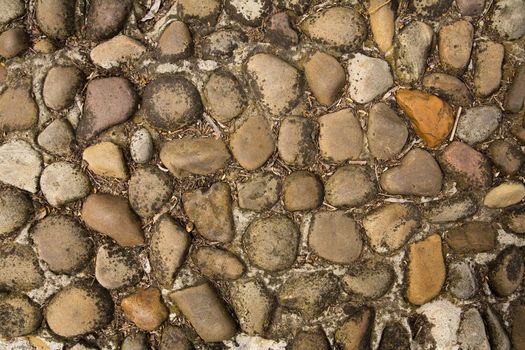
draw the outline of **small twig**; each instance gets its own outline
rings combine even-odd
[[[216,124],[212,118],[206,113],[203,114],[205,120],[208,124],[213,129],[216,136],[216,137],[220,138],[222,135],[222,133],[220,129]]]
[[[378,11],[385,6],[391,2],[393,0],[388,0],[386,1],[382,4],[377,6],[373,9],[368,11],[369,15],[371,15]]]
[[[460,106],[458,110],[454,124],[449,141],[453,141],[453,140],[455,136],[456,131],[459,119],[462,111],[462,107]]]

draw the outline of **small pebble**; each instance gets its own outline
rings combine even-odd
[[[51,153],[57,154],[63,156],[71,155],[73,145],[75,139],[73,129],[68,121],[64,119],[57,119],[49,124],[38,136],[37,141],[40,147]]]
[[[113,177],[118,179],[125,180],[128,178],[128,170],[122,151],[118,146],[111,142],[103,142],[87,147],[84,151],[82,157],[84,161],[88,164],[88,169],[100,176]]]
[[[191,34],[185,23],[181,21],[174,21],[167,25],[159,39],[158,46],[161,58],[171,61],[175,61],[175,60],[189,57],[192,53],[193,47],[193,42]]]
[[[134,133],[131,138],[130,145],[130,151],[132,159],[137,163],[141,164],[148,163],[153,156],[154,151],[154,147],[153,140],[149,131],[145,128],[141,128]]]
[[[235,76],[229,72],[225,71],[215,71],[209,78],[204,88],[204,103],[208,112],[210,113],[213,118],[222,123],[227,123],[241,114],[246,107],[246,99],[245,94],[239,82]]]
[[[487,140],[496,129],[497,129],[502,118],[501,110],[496,105],[487,105],[485,106],[478,106],[467,109],[463,115],[461,116],[457,125],[457,129],[456,134],[458,138],[469,144],[473,144]]]
[[[472,221],[463,224],[460,226],[449,229],[446,238],[446,240],[450,247],[456,252],[461,254],[488,252],[494,249],[496,244],[497,233],[495,229],[491,224],[477,221]]]
[[[520,202],[525,196],[525,187],[522,183],[518,182],[505,182],[497,186],[492,188],[486,195],[484,201],[484,205],[490,208],[503,208],[511,206]]]
[[[55,66],[49,70],[44,81],[43,92],[42,92],[44,101],[47,106],[55,110],[60,110],[69,106],[73,103],[75,96],[82,86],[84,82],[84,77],[82,72],[74,66]]]
[[[357,53],[348,61],[348,70],[349,90],[350,96],[355,102],[363,104],[367,103],[383,95],[393,84],[393,79],[389,66],[387,62],[378,58],[370,57]]]
[[[320,153],[322,157],[334,162],[339,162],[347,160],[354,160],[359,158],[363,148],[363,132],[358,119],[350,109],[343,109],[343,110],[321,116],[318,120],[320,126],[319,139],[319,145]]]
[[[23,227],[34,213],[33,205],[29,197],[23,192],[17,189],[7,187],[0,189],[0,237],[3,238]]]

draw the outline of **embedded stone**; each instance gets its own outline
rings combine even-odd
[[[320,104],[327,106],[331,105],[339,98],[346,83],[346,76],[343,68],[336,58],[330,55],[320,51],[316,51],[308,60],[304,66],[306,80],[310,89]]]
[[[160,290],[153,287],[150,287],[146,289],[139,289],[134,293],[124,298],[121,303],[122,310],[125,316],[139,328],[146,331],[153,331],[159,327],[169,316],[169,311],[163,302]]]
[[[330,350],[330,345],[325,333],[321,328],[317,328],[311,331],[304,331],[298,332],[288,346],[289,350],[308,350],[312,349],[321,350]]]
[[[37,142],[42,148],[49,152],[63,156],[71,155],[73,144],[75,139],[73,129],[68,121],[64,119],[57,119],[50,124],[38,135]]]
[[[132,159],[137,163],[141,164],[148,163],[153,156],[154,148],[153,140],[149,131],[145,128],[141,128],[134,133],[131,138],[130,145],[130,151]]]
[[[326,181],[325,186],[325,197],[327,202],[331,205],[337,207],[358,207],[363,205],[373,198],[377,192],[376,185],[372,178],[372,175],[363,166],[349,165],[339,167]]]
[[[231,29],[223,29],[216,31],[203,38],[201,45],[203,58],[208,59],[226,58],[231,57],[234,51],[243,43],[247,42],[248,39],[244,33]]]
[[[453,296],[460,299],[470,299],[478,292],[479,288],[478,283],[475,272],[469,263],[464,261],[456,262],[449,265],[448,278],[448,289]]]
[[[221,2],[218,0],[206,0],[202,1],[184,0],[179,0],[177,3],[177,12],[185,22],[207,25],[213,26],[216,24],[221,8]]]
[[[100,176],[114,177],[115,178],[125,180],[128,178],[128,171],[122,151],[118,146],[111,142],[103,142],[87,147],[84,151],[82,157],[84,161],[88,163],[88,169]]]
[[[68,0],[38,0],[35,5],[35,18],[40,30],[49,37],[56,40],[62,41],[74,33],[75,29],[75,3]]]
[[[33,98],[29,89],[24,87],[8,87],[0,96],[0,130],[4,132],[23,130],[28,129],[36,125],[38,121],[38,107]]]
[[[113,37],[121,31],[129,15],[132,5],[131,1],[127,0],[95,0],[90,3],[87,13],[86,28],[86,32],[88,37],[94,40],[101,40]]]
[[[299,37],[296,31],[292,27],[290,22],[290,18],[286,12],[280,12],[271,16],[266,29],[265,37],[270,43],[286,48],[297,45],[299,41]]]
[[[345,109],[340,111],[323,115],[318,119],[320,127],[319,138],[319,145],[321,156],[335,162],[358,159],[362,151],[363,145],[363,132],[358,119],[350,109]]]
[[[4,0],[0,2],[0,25],[4,25],[23,15],[26,11],[25,4],[23,0]]]
[[[425,215],[428,220],[433,223],[443,223],[457,221],[472,215],[478,210],[478,206],[474,198],[468,195],[464,196],[455,196],[437,201],[426,208]]]
[[[158,46],[160,57],[171,61],[188,57],[192,54],[193,48],[193,42],[191,34],[186,24],[181,21],[173,21],[166,26],[159,39]]]
[[[18,230],[26,224],[32,215],[34,211],[33,205],[29,197],[23,192],[17,189],[8,187],[0,189],[0,237],[4,238],[5,236]]]
[[[91,50],[90,55],[91,60],[97,65],[103,68],[108,69],[115,67],[117,67],[122,64],[134,61],[146,52],[146,47],[138,41],[125,35],[118,35],[98,45]]]
[[[19,28],[13,28],[5,31],[0,34],[0,55],[6,59],[10,59],[19,55],[28,49],[30,44],[28,35],[23,29]]]
[[[456,0],[456,4],[460,13],[464,16],[477,16],[481,15],[484,9],[485,5],[485,0]]]
[[[48,203],[55,207],[60,207],[83,198],[87,196],[92,188],[88,176],[72,163],[60,161],[48,165],[43,171],[40,178],[40,188]]]
[[[44,281],[43,273],[38,263],[37,257],[31,246],[14,243],[4,243],[0,248],[0,289],[4,290],[8,290],[28,291],[40,287]]]
[[[458,141],[454,141],[447,146],[441,154],[439,159],[444,171],[450,173],[458,178],[466,187],[473,186],[481,188],[486,188],[490,186],[492,182],[492,170],[490,164],[484,155],[467,145]]]
[[[99,248],[96,256],[95,269],[95,276],[98,282],[106,289],[116,289],[124,287],[129,287],[137,284],[140,280],[142,276],[142,269],[140,263],[136,257],[134,257],[132,252],[128,252],[125,248],[111,244],[106,244]]]
[[[315,174],[305,171],[296,171],[286,177],[283,184],[283,201],[285,209],[289,211],[294,211],[311,210],[321,206],[323,199],[323,186],[319,178]]]
[[[502,118],[502,114],[499,108],[494,105],[486,105],[484,106],[478,106],[467,109],[458,121],[456,133],[457,137],[469,144],[473,144],[487,140],[493,132],[497,129]]]
[[[456,74],[461,74],[466,68],[469,62],[472,49],[474,33],[474,28],[472,24],[465,20],[460,20],[444,26],[440,29],[439,36],[439,56],[442,63],[448,71],[450,71]]]
[[[250,335],[263,334],[269,323],[274,304],[274,299],[266,287],[261,281],[254,279],[237,280],[229,289],[230,296],[235,313],[239,321],[241,330]]]
[[[241,277],[245,271],[245,266],[236,255],[228,251],[217,248],[202,246],[193,251],[192,256],[192,260],[202,274],[211,279],[230,280],[235,280]]]
[[[423,80],[423,86],[428,89],[433,93],[443,98],[453,105],[468,106],[472,103],[472,97],[469,90],[464,82],[454,76],[442,73],[431,73],[433,74],[426,75]]]
[[[246,107],[246,98],[238,80],[234,75],[226,71],[216,71],[211,75],[204,88],[204,101],[206,108],[214,119],[222,123],[227,123],[241,114]]]
[[[289,116],[282,120],[279,130],[279,134],[277,142],[279,157],[286,163],[293,166],[302,167],[309,165],[314,161],[317,153],[317,148],[314,142],[314,137],[317,123],[310,119],[299,116]]]
[[[491,26],[503,40],[514,40],[519,39],[525,35],[525,5],[522,1],[516,0],[500,0],[494,4],[494,11],[491,18]]]
[[[148,217],[153,215],[159,211],[168,201],[171,197],[173,191],[172,182],[169,175],[154,166],[144,166],[146,167],[137,168],[131,177],[128,183],[128,195],[131,207],[140,217]]]
[[[5,338],[18,337],[31,334],[40,327],[42,320],[42,314],[39,306],[26,296],[22,294],[8,294],[0,297],[0,335]]]
[[[335,332],[335,344],[342,349],[365,349],[369,347],[373,324],[375,317],[375,313],[373,309],[366,307],[368,308],[355,309],[350,316]]]
[[[397,9],[397,4],[391,3],[386,5],[380,0],[371,0],[369,4],[368,10],[370,22],[370,25],[374,40],[380,50],[384,53],[388,52],[392,46],[395,32],[395,16]]]
[[[396,276],[393,268],[389,265],[382,263],[371,263],[369,262],[355,266],[346,274],[341,278],[343,289],[350,294],[356,294],[368,299],[377,299],[383,296],[389,291],[393,284]]]
[[[415,12],[415,13],[424,17],[435,18],[447,11],[451,4],[453,0],[414,0],[409,3],[411,7]]]
[[[389,160],[401,152],[408,138],[408,129],[403,121],[394,111],[390,106],[382,102],[372,105],[369,112],[367,135],[368,145],[373,156],[378,159],[383,160]]]
[[[240,23],[248,26],[257,27],[261,25],[265,17],[270,13],[272,2],[269,0],[225,0],[224,7],[228,15]]]
[[[270,209],[279,199],[281,191],[281,181],[278,176],[277,176],[272,173],[263,173],[254,175],[246,182],[237,184],[238,202],[240,208],[257,211],[262,211]]]
[[[349,85],[349,92],[352,99],[358,103],[367,103],[384,94],[393,84],[393,79],[389,66],[387,62],[378,58],[371,57],[357,53],[348,61]]]
[[[517,70],[513,79],[512,83],[507,91],[506,97],[504,102],[504,106],[506,110],[513,113],[517,113],[521,110],[524,105],[525,101],[525,65],[522,64]]]
[[[456,252],[460,254],[475,253],[488,252],[494,249],[496,245],[497,232],[490,223],[475,221],[465,223],[460,226],[449,229],[446,238],[448,245]]]
[[[510,246],[499,253],[495,261],[491,264],[488,279],[490,287],[498,296],[503,297],[511,295],[521,284],[525,270],[523,262],[523,255],[519,248],[515,246]]]
[[[38,188],[38,183],[40,175],[42,171],[42,165],[43,161],[41,155],[27,142],[23,140],[15,140],[6,142],[0,146],[0,181],[4,183],[32,193],[36,193]]]
[[[504,48],[502,44],[489,41],[483,41],[478,43],[477,49],[474,62],[474,87],[476,94],[483,97],[488,96],[495,92],[500,86],[502,75],[502,67],[504,56]]]
[[[520,202],[525,196],[525,186],[520,182],[505,182],[491,189],[486,195],[484,201],[484,205],[490,208],[503,208],[511,206]]]

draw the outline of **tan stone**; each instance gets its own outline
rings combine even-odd
[[[375,315],[374,311],[371,309],[366,308],[366,309],[359,310],[346,321],[342,326],[338,328],[335,334],[335,342],[338,346],[338,349],[345,350],[360,350],[368,348],[369,346],[371,331]]]
[[[340,95],[345,85],[346,81],[345,71],[337,59],[323,52],[318,51],[311,56],[304,66],[305,74],[306,79],[310,88],[320,104],[328,106],[335,102]]]
[[[0,130],[5,131],[11,131],[29,129],[37,123],[38,119],[38,108],[31,95],[28,89],[20,87],[21,88],[7,88],[0,96]]]
[[[128,173],[123,154],[118,146],[111,142],[101,142],[85,149],[83,153],[83,160],[88,163],[88,169],[89,169],[98,175],[103,176],[113,177],[124,180],[128,178]]]
[[[479,42],[476,54],[475,61],[474,87],[477,95],[482,96],[488,96],[497,90],[500,85],[502,77],[502,67],[504,56],[504,46],[499,43],[489,41],[487,42]]]
[[[203,246],[205,247],[200,247],[193,251],[192,256],[192,260],[196,266],[197,266],[201,273],[211,279],[236,280],[244,274],[245,270],[245,266],[236,255],[228,251],[217,248]]]
[[[410,119],[419,137],[421,137],[429,147],[434,148],[440,145],[446,138],[452,129],[454,122],[454,113],[452,108],[448,103],[437,97],[421,91],[402,89],[396,92],[396,100],[400,107]]]
[[[319,140],[320,151],[322,156],[335,162],[338,162],[350,159],[358,159],[361,153],[363,146],[363,133],[359,121],[350,109],[345,109],[340,111],[324,115],[319,118],[320,129]]]
[[[133,294],[124,298],[121,303],[121,307],[124,315],[138,327],[147,331],[153,331],[159,327],[169,316],[169,311],[163,302],[160,291],[156,288],[151,287],[146,289],[140,289]]]
[[[305,171],[296,171],[287,176],[285,179],[283,187],[283,200],[285,208],[289,211],[297,211],[314,209],[320,206],[323,200],[323,186],[320,180],[315,174]]]
[[[503,208],[519,203],[525,196],[525,187],[522,183],[514,182],[505,182],[500,185],[493,188],[486,194],[484,201],[484,205],[491,208]]]
[[[138,41],[125,35],[119,35],[98,45],[91,50],[90,55],[91,60],[97,65],[102,67],[108,69],[138,58],[146,51],[146,47]]]
[[[474,28],[471,23],[465,20],[461,20],[442,27],[439,33],[439,54],[442,64],[449,70],[455,73],[462,73],[469,63],[472,48],[474,32]]]
[[[384,0],[371,0],[368,10],[369,12],[370,24],[374,40],[381,51],[385,53],[392,47],[395,28],[395,6],[391,3],[385,5]]]
[[[161,36],[160,36],[158,45],[161,57],[165,57],[171,59],[177,59],[186,57],[191,54],[192,46],[192,39],[190,31],[184,22],[180,21],[173,21],[164,30]]]
[[[409,248],[408,282],[407,293],[407,297],[409,302],[416,305],[422,305],[434,298],[439,294],[444,283],[446,274],[441,242],[441,238],[438,234],[434,234],[421,241],[411,244]]]

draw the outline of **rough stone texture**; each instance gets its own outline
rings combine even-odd
[[[296,334],[294,338],[288,346],[286,350],[307,350],[311,349],[324,350],[330,350],[330,345],[326,336],[322,329],[317,328],[311,331],[302,331]]]
[[[473,144],[484,141],[490,137],[493,132],[497,129],[502,118],[502,114],[499,108],[494,105],[473,107],[466,110],[459,120],[456,133],[457,137],[467,143]]]
[[[213,118],[222,123],[227,123],[241,114],[244,110],[246,106],[246,98],[239,82],[235,76],[229,72],[220,70],[212,73],[204,88],[204,103],[208,112],[210,113]]]
[[[6,243],[0,245],[0,290],[11,290],[26,291],[40,287],[44,281],[43,273],[38,264],[37,257],[31,246],[14,243]]]
[[[231,157],[229,152],[226,146],[222,140],[211,138],[187,138],[178,139],[165,143],[160,150],[160,158],[162,162],[170,171],[175,177],[180,178],[186,177],[191,174],[206,175],[212,174],[225,167]]]
[[[121,64],[134,61],[146,52],[146,47],[138,41],[125,35],[119,35],[98,45],[91,50],[90,57],[95,64],[103,68],[108,69],[119,66]]]
[[[491,350],[482,317],[477,309],[471,308],[463,313],[463,318],[460,324],[458,332],[458,340],[461,347],[467,349]]]
[[[512,210],[508,211],[503,214],[502,222],[504,226],[508,231],[516,233],[521,234],[525,233],[525,211],[523,207],[519,208]]]
[[[218,182],[207,188],[203,188],[190,192],[184,193],[182,198],[184,209],[190,220],[194,223],[199,234],[209,240],[224,243],[230,242],[233,238],[234,234],[231,193],[229,185],[223,182]]]
[[[337,277],[329,272],[324,272],[308,272],[298,273],[284,281],[279,290],[277,296],[279,304],[294,311],[299,312],[305,319],[311,319],[321,314],[333,301],[339,292],[338,281]]]
[[[193,23],[205,25],[215,25],[221,9],[221,2],[218,0],[210,0],[200,1],[196,2],[192,0],[179,0],[177,3],[177,11],[182,18],[184,20],[188,22]]]
[[[495,5],[494,11],[491,18],[492,27],[503,40],[515,40],[521,38],[525,33],[525,5],[522,1],[516,0],[500,0]]]
[[[396,92],[396,100],[399,106],[411,121],[419,137],[421,137],[429,147],[434,148],[440,145],[446,138],[452,129],[454,122],[454,112],[449,104],[437,97],[418,90],[411,90],[403,89]]]
[[[83,268],[89,261],[93,254],[93,244],[88,233],[76,220],[69,216],[61,215],[49,216],[37,222],[33,227],[31,233],[31,237],[37,252],[40,259],[44,261],[49,269],[56,273],[66,273],[71,274]]]
[[[458,227],[451,228],[447,233],[446,240],[449,246],[456,252],[460,254],[488,252],[495,248],[497,233],[495,229],[491,224],[477,221],[471,221],[473,222],[468,222]]]
[[[150,132],[145,128],[141,128],[135,132],[132,136],[130,143],[130,151],[132,159],[137,163],[143,164],[149,162],[153,155],[154,151],[154,146],[152,138]]]
[[[525,196],[525,186],[520,182],[505,182],[491,189],[486,195],[483,204],[490,208],[503,208],[511,206],[520,202]]]
[[[266,16],[270,13],[272,2],[269,0],[250,0],[246,1],[238,0],[225,0],[224,7],[228,15],[240,23],[245,25],[250,26],[256,27],[262,24],[262,22]]]
[[[382,160],[388,160],[394,157],[403,149],[408,137],[408,131],[407,127],[403,121],[394,111],[390,106],[381,102],[372,106],[369,112],[367,136],[370,151],[375,158]]]
[[[193,47],[193,42],[191,34],[185,23],[181,21],[174,21],[167,25],[159,39],[158,46],[160,57],[170,61],[189,57],[192,53]]]
[[[128,178],[128,171],[122,151],[117,145],[111,142],[103,142],[87,147],[84,151],[82,157],[84,161],[88,164],[88,169],[100,176],[114,177],[115,178],[125,180]]]
[[[301,23],[301,28],[306,35],[311,39],[319,43],[327,45],[333,49],[341,51],[354,50],[361,46],[367,35],[366,23],[364,19],[355,9],[347,7],[330,7],[314,14],[308,17]]]
[[[453,296],[460,299],[469,299],[476,295],[479,289],[476,273],[468,262],[460,261],[462,262],[456,262],[449,265],[448,276],[447,275],[448,285],[448,289]]]
[[[518,301],[513,304],[510,312],[512,317],[511,330],[511,338],[512,344],[514,349],[519,350],[525,349],[524,343],[525,335],[525,306],[523,301]]]
[[[88,37],[94,40],[101,40],[110,38],[116,35],[123,27],[129,14],[131,7],[131,1],[127,0],[93,0],[90,5],[87,14],[87,18],[86,33]]]
[[[107,291],[96,284],[92,285],[85,283],[75,283],[64,288],[55,294],[46,306],[44,315],[48,326],[55,333],[60,336],[69,338],[78,336],[93,332],[105,326],[112,320],[113,314],[113,304],[111,297]]]
[[[367,56],[357,53],[348,61],[349,87],[350,97],[358,103],[367,103],[384,94],[393,84],[393,78],[388,63],[380,59]]]
[[[57,119],[49,124],[38,136],[37,141],[40,147],[49,152],[63,156],[71,155],[74,141],[75,140],[73,129],[67,120],[61,119]]]
[[[275,149],[275,138],[272,132],[270,121],[265,116],[258,114],[247,113],[247,115],[236,129],[231,135],[230,140],[230,148],[233,155],[240,165],[247,170],[255,170],[262,166],[271,156]]]
[[[242,261],[234,254],[228,251],[217,248],[204,246],[193,251],[191,257],[193,262],[202,274],[211,279],[231,280],[235,280],[241,277],[244,273],[246,269]]]
[[[52,206],[59,207],[83,198],[89,194],[91,187],[89,180],[86,174],[79,169],[74,164],[67,162],[57,162],[49,165],[43,170],[40,179],[40,188],[46,199]]]
[[[503,297],[511,295],[520,285],[523,279],[525,269],[523,261],[523,255],[519,248],[515,246],[510,246],[500,252],[496,259],[493,263],[492,263],[488,278],[489,284],[494,293],[498,296]]]
[[[472,24],[465,20],[459,20],[461,21],[454,22],[441,28],[439,34],[439,54],[441,62],[447,70],[460,75],[466,68],[469,62],[473,43],[474,32],[474,28]]]
[[[511,350],[511,342],[503,324],[502,323],[499,316],[492,308],[491,306],[487,306],[484,313],[484,318],[487,332],[489,335],[489,340],[492,349]]]
[[[279,199],[281,192],[281,180],[275,175],[271,173],[261,173],[253,176],[246,182],[237,184],[238,200],[239,207],[250,210],[259,211],[269,210]]]
[[[317,51],[307,61],[304,66],[306,80],[310,89],[320,104],[328,106],[334,103],[339,98],[346,83],[346,76],[343,68],[336,58],[323,52]]]
[[[438,295],[445,281],[445,268],[440,235],[434,234],[421,241],[414,243],[409,246],[409,256],[407,298],[410,303],[417,305],[422,305],[429,301]]]
[[[343,289],[349,293],[356,294],[369,299],[378,299],[387,293],[394,283],[395,273],[391,266],[383,263],[365,263],[352,268],[347,274],[342,277],[342,280]]]
[[[485,6],[485,0],[456,0],[456,4],[460,13],[464,16],[477,16],[481,14],[482,13]]]
[[[145,289],[139,289],[134,293],[124,298],[121,303],[121,307],[124,315],[138,327],[143,330],[148,331],[153,331],[159,327],[169,316],[169,311],[163,302],[160,290],[152,287]]]
[[[121,344],[121,350],[147,350],[148,348],[148,342],[145,333],[139,332],[141,333],[131,334],[124,338],[124,339]],[[169,327],[166,327],[165,330],[169,329]]]
[[[289,211],[301,211],[314,209],[320,206],[323,200],[323,186],[320,180],[316,175],[306,171],[296,171],[286,177],[283,184],[283,201],[285,209]]]
[[[299,41],[299,37],[296,31],[292,27],[290,22],[290,18],[286,12],[280,12],[273,15],[270,19],[266,29],[265,37],[270,43],[286,48],[297,45]]]
[[[44,81],[43,89],[42,93],[45,104],[50,108],[56,110],[60,110],[71,105],[74,100],[75,96],[82,86],[84,82],[84,77],[81,70],[74,66],[57,66],[51,68],[48,72]]]
[[[170,325],[168,325],[163,328],[159,350],[192,350],[193,347],[190,341],[189,341],[181,328]]]
[[[303,78],[299,71],[294,67],[285,61],[275,55],[263,53],[259,53],[252,56],[245,62],[244,67],[246,73],[253,93],[263,106],[271,113],[277,115],[284,114],[294,108],[303,92],[304,83]]]
[[[247,41],[247,38],[245,34],[236,30],[225,28],[212,33],[205,37],[202,41],[202,51],[203,57],[207,59],[222,58],[222,59],[230,57],[239,46]]]
[[[141,227],[140,222],[137,217],[132,211],[126,198],[107,194],[92,194],[86,199],[82,208],[82,219],[89,227],[101,233],[109,236],[122,246],[132,246],[139,245],[144,243],[144,236]]]
[[[98,78],[90,81],[87,85],[85,102],[83,108],[83,115],[79,122],[76,132],[77,137],[83,140],[88,140],[110,127],[121,123],[127,120],[134,114],[137,104],[137,96],[132,85],[127,79],[118,77],[111,77],[109,78]]]
[[[424,87],[428,89],[433,93],[443,98],[453,105],[468,106],[472,103],[472,97],[469,90],[464,82],[454,76],[442,73],[433,73],[424,77],[423,82]]]
[[[32,127],[38,122],[38,108],[33,98],[29,89],[25,87],[8,87],[0,96],[0,130],[5,132],[9,131],[24,130]]]
[[[336,207],[358,207],[364,204],[377,194],[376,183],[372,180],[372,176],[366,168],[353,165],[341,166],[326,180],[325,189],[325,196],[328,203]]]
[[[0,146],[0,181],[4,183],[32,193],[36,193],[38,188],[38,182],[42,169],[42,157],[30,144],[22,140],[13,140],[5,143]]]
[[[380,180],[381,187],[387,192],[393,194],[397,194],[421,196],[432,196],[436,195],[440,192],[442,185],[442,180],[443,176],[440,168],[438,164],[431,154],[422,149],[417,148],[412,150],[403,157],[400,165],[389,169],[382,174]]]
[[[477,95],[483,96],[489,96],[499,88],[502,77],[502,65],[504,57],[504,49],[503,45],[495,42],[488,41],[478,42],[475,58],[475,63],[474,88]]]
[[[140,280],[142,276],[142,272],[140,264],[136,257],[134,257],[132,252],[127,251],[126,249],[116,245],[105,244],[99,248],[96,256],[95,271],[95,276],[98,282],[106,289],[116,289],[136,285]]]
[[[314,138],[317,126],[314,120],[298,116],[290,116],[282,120],[279,131],[277,145],[279,156],[284,162],[290,165],[300,167],[304,167],[312,163],[315,159],[317,152],[317,148],[314,142]]]
[[[246,333],[251,335],[258,334],[263,334],[268,325],[275,301],[270,293],[261,281],[254,279],[244,279],[235,282],[229,290],[230,296],[235,313],[239,321],[241,330]]]
[[[35,13],[35,17],[39,27],[42,32],[51,38],[56,40],[63,41],[75,31],[75,3],[67,0],[39,0],[36,2]]]
[[[433,29],[426,23],[416,21],[409,24],[402,29],[400,33],[396,36],[393,49],[393,69],[397,78],[404,83],[412,83],[416,82],[423,76],[426,65],[426,61],[430,51],[431,44],[433,40]]]
[[[203,108],[199,93],[195,86],[188,80],[182,76],[172,75],[163,75],[150,82],[144,90],[141,109],[148,121],[155,127],[167,130],[175,130],[194,122],[201,116]]]
[[[360,256],[363,245],[359,227],[355,220],[348,214],[343,211],[320,211],[315,213],[310,224],[308,239],[308,244],[311,250],[319,256],[333,263],[342,264],[350,264],[357,260]]]
[[[473,186],[483,188],[489,187],[492,182],[492,173],[491,166],[487,159],[480,153],[466,144],[456,141],[454,141],[446,147],[439,157],[439,159],[444,171],[450,173],[467,186]]]
[[[4,25],[23,15],[25,12],[25,4],[23,0],[4,0],[0,2],[0,25]]]
[[[438,16],[442,14],[447,11],[453,0],[413,0],[410,4],[411,8],[419,15],[430,18]]]
[[[335,331],[335,345],[342,349],[362,349],[367,347],[370,341],[371,333],[375,315],[374,309],[368,308],[356,309],[351,313],[351,316]]]
[[[281,271],[292,266],[296,259],[298,249],[299,237],[299,231],[294,222],[285,216],[280,214],[275,214],[267,218],[254,219],[243,235],[243,242],[247,256],[252,264],[264,270],[271,272]]]
[[[145,166],[137,169],[132,175],[128,184],[128,195],[131,206],[136,213],[142,217],[148,217],[154,215],[161,209],[163,205],[167,203],[173,193],[172,183],[169,175],[163,172],[155,166]]]
[[[30,334],[37,330],[39,328],[42,321],[42,315],[39,306],[26,296],[21,294],[8,294],[0,296],[0,335],[7,338],[12,337],[18,337]]]
[[[371,212],[363,219],[362,223],[372,249],[380,253],[391,253],[401,248],[410,238],[420,226],[420,216],[416,207],[410,204],[396,203],[390,203],[382,206]]]
[[[190,235],[169,216],[162,216],[153,228],[150,241],[149,256],[153,279],[162,287],[169,288],[173,285],[174,279],[174,274],[183,263],[191,241]]]
[[[363,145],[363,133],[359,121],[350,109],[345,109],[340,111],[324,115],[318,118],[320,127],[319,140],[319,145],[321,156],[335,162],[339,162],[350,159],[358,159],[362,151]]]
[[[15,188],[0,188],[0,237],[4,237],[18,230],[24,226],[33,214],[34,210],[31,200],[23,192],[16,189]]]
[[[205,283],[195,286],[176,291],[170,294],[170,299],[174,302],[185,317],[192,325],[200,337],[207,342],[217,342],[230,339],[236,334],[236,324],[226,309],[221,300],[209,284]]]
[[[9,59],[17,56],[21,54],[28,49],[29,45],[29,38],[27,33],[23,29],[19,28],[13,28],[0,33],[0,56]]]
[[[383,330],[380,343],[379,344],[378,350],[410,350],[410,337],[408,332],[404,326],[397,322],[387,324]]]
[[[455,196],[438,201],[427,207],[425,215],[430,222],[435,223],[445,223],[463,219],[475,213],[478,209],[478,205],[473,197],[467,195],[465,196]]]

